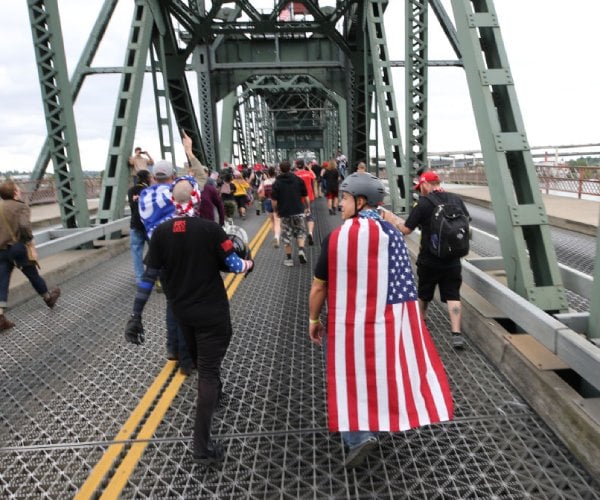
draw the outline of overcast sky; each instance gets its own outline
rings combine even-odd
[[[530,145],[535,146],[598,143],[600,139],[595,121],[600,115],[600,68],[596,54],[600,5],[597,0],[498,0],[495,4]],[[45,125],[26,2],[2,2],[3,32],[0,48],[0,172],[9,169],[32,170],[46,135]],[[432,68],[429,79],[429,151],[479,150],[479,145],[463,69],[458,68]],[[103,75],[88,78],[76,103],[75,112],[83,169],[102,170],[105,164],[119,81],[119,76]],[[99,0],[58,0],[69,71],[74,69],[103,1]],[[119,66],[123,62],[133,1],[121,0],[93,66]],[[159,153],[150,80],[146,82],[135,142],[158,157]],[[404,1],[391,0],[385,18],[390,59],[404,60]],[[454,59],[453,52],[438,27],[435,15],[430,15],[430,59]],[[404,111],[404,77],[401,68],[393,71],[398,110]],[[273,5],[272,0],[256,0],[257,7]],[[445,6],[452,18],[451,2],[443,1]],[[179,164],[183,156],[180,149],[176,156]],[[404,134],[404,119],[401,115],[401,125]],[[320,5],[332,3],[321,0]]]

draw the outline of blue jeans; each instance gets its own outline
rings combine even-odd
[[[166,310],[167,342],[167,350],[168,352],[178,355],[179,365],[184,368],[190,368],[194,367],[195,363],[189,350],[182,330],[175,318],[169,301],[167,299]]]
[[[130,247],[136,281],[137,285],[140,283],[144,273],[144,266],[143,259],[144,245],[146,241],[146,235],[145,231],[138,229],[130,228]]]
[[[48,289],[45,281],[39,274],[36,265],[29,262],[26,249],[24,243],[17,243],[5,249],[0,251],[0,307],[3,308],[7,307],[8,294],[11,275],[14,267],[19,267],[24,275],[27,277],[31,284],[38,294],[43,295],[47,293]]]
[[[348,448],[351,449],[359,445],[373,437],[377,437],[377,433],[370,431],[341,431],[340,433],[343,441]],[[322,346],[322,350],[325,362],[325,369],[327,366],[327,338],[326,334],[323,338]]]

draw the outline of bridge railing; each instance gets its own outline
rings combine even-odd
[[[570,193],[581,199],[584,196],[600,196],[600,167],[566,166],[536,166],[540,187],[546,194],[561,194]],[[467,166],[451,168],[440,168],[436,170],[444,183],[479,185],[487,185],[485,171],[483,166]]]
[[[22,199],[30,205],[53,203],[57,201],[56,185],[53,178],[45,178],[38,181],[26,180],[15,180],[16,184],[20,187]],[[84,179],[84,182],[87,198],[95,198],[99,197],[102,179],[101,177],[89,177]]]
[[[600,197],[600,167],[571,166],[536,166],[540,187],[545,194],[563,194],[568,193],[580,198],[584,196]],[[22,180],[16,180],[21,189],[23,200],[31,205],[57,202],[55,179],[49,178],[38,181]],[[435,168],[444,183],[475,185],[487,185],[485,171],[483,166],[463,166],[465,167],[442,168]],[[89,177],[84,180],[87,198],[97,198],[100,193],[102,177]]]

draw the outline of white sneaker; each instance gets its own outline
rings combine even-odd
[[[285,259],[284,261],[284,265],[288,267],[293,267],[294,264],[292,259]]]
[[[275,236],[272,241],[272,246],[277,249],[280,245],[279,238],[276,236]]]

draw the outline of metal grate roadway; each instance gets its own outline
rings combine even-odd
[[[350,472],[343,467],[344,451],[339,435],[327,432],[322,356],[307,338],[307,301],[312,269],[320,247],[307,247],[309,264],[283,267],[283,251],[271,248],[269,237],[256,256],[257,268],[239,287],[232,301],[234,337],[223,367],[226,397],[217,414],[212,428],[226,447],[226,461],[218,468],[203,468],[192,464],[189,453],[196,389],[196,376],[187,377],[122,492],[122,498],[566,498],[598,499],[600,484],[585,471],[551,431],[471,343],[463,353],[453,351],[449,342],[449,327],[445,311],[434,304],[428,314],[428,325],[447,369],[455,401],[456,421],[397,434],[383,434],[379,448],[365,467]],[[164,295],[153,293],[143,318],[148,331],[146,345],[139,347],[124,343],[122,332],[135,292],[128,252],[63,284],[63,298],[52,312],[35,299],[9,311],[18,326],[0,337],[0,489],[6,498],[61,498],[75,494],[165,363]],[[340,220],[328,215],[319,199],[318,223],[323,235]],[[264,218],[251,215],[244,224],[252,235]]]

